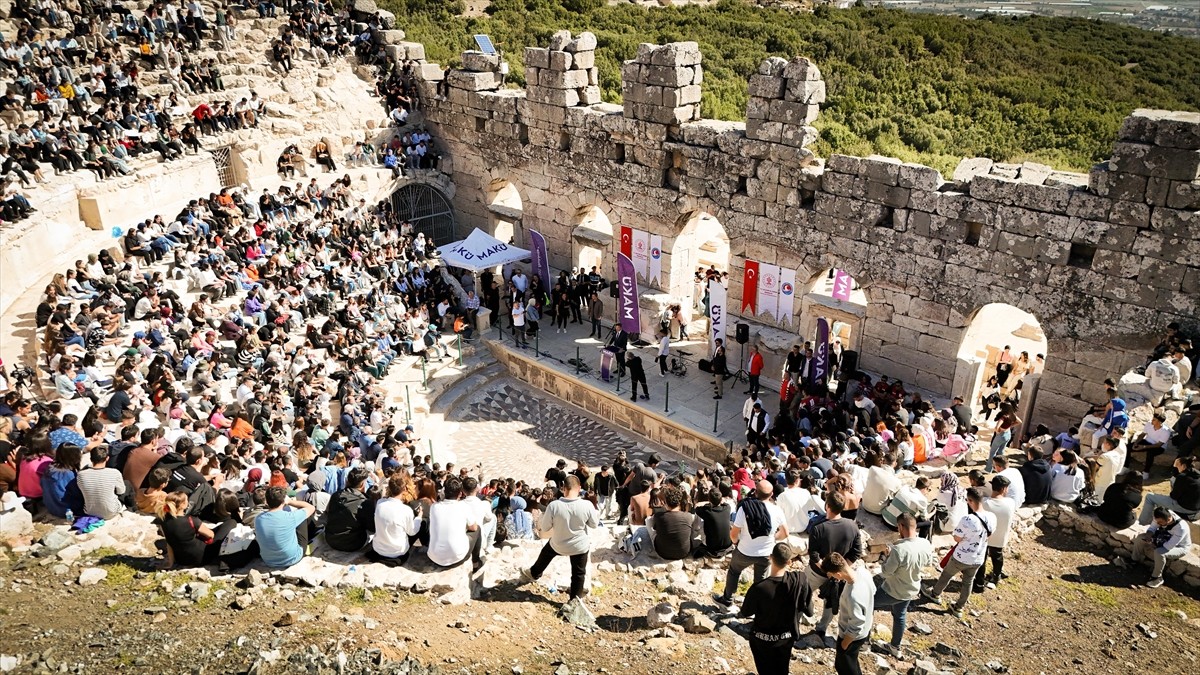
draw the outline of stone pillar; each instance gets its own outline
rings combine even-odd
[[[587,31],[572,39],[570,31],[558,31],[552,36],[549,48],[526,48],[524,55],[527,101],[561,107],[588,106],[601,102],[598,81],[598,69],[595,65],[596,36]]]
[[[622,90],[625,117],[659,124],[674,125],[700,120],[701,83],[702,79],[701,53],[696,42],[681,42],[662,45],[640,44],[635,59],[623,62],[622,71]]]
[[[825,101],[826,88],[818,67],[807,58],[795,57],[790,62],[775,56],[763,61],[749,82],[746,129],[747,138],[779,143],[803,149],[818,138],[818,132],[810,124],[818,118],[820,104]]]

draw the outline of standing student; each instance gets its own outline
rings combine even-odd
[[[1008,478],[1002,475],[994,475],[991,480],[992,497],[983,500],[982,509],[994,515],[996,519],[996,524],[987,541],[987,554],[993,566],[990,575],[986,573],[986,561],[982,563],[974,582],[974,592],[981,593],[987,588],[995,588],[1003,577],[1004,551],[1010,537],[1016,506],[1009,494],[1010,484]]]
[[[584,584],[590,548],[589,529],[599,527],[598,513],[590,501],[579,498],[581,487],[577,475],[568,475],[563,496],[548,505],[538,524],[538,529],[542,536],[548,539],[532,568],[521,571],[521,579],[527,583],[538,580],[555,557],[561,555],[570,557],[571,578],[568,602],[578,602],[586,592]]]
[[[987,553],[987,541],[996,527],[996,516],[992,513],[982,510],[982,496],[977,488],[968,488],[967,493],[968,513],[961,518],[953,533],[956,544],[950,557],[938,580],[930,590],[922,589],[922,594],[934,603],[941,604],[941,595],[953,577],[961,574],[961,586],[958,599],[949,608],[953,616],[961,620],[966,605],[972,592],[974,579],[985,560]]]
[[[633,351],[627,353],[625,364],[630,376],[631,401],[638,401],[637,389],[640,382],[642,389],[642,400],[649,400],[647,380],[641,358]]]
[[[876,580],[877,589],[874,598],[874,609],[890,609],[893,617],[891,639],[888,646],[893,657],[900,658],[903,635],[906,630],[907,611],[912,601],[918,599],[922,570],[936,562],[936,556],[930,541],[917,535],[917,523],[913,515],[904,512],[897,518],[897,527],[901,538],[887,549],[882,565],[881,574]]]
[[[758,345],[754,345],[747,366],[749,386],[748,390],[744,392],[753,398],[757,398],[760,388],[760,379],[764,366],[764,360]]]
[[[660,377],[664,377],[667,373],[670,348],[670,335],[664,331],[659,334],[659,347],[656,359],[660,368]]]
[[[799,633],[797,622],[798,611],[809,603],[811,592],[804,574],[801,570],[788,570],[789,565],[796,556],[795,549],[786,542],[777,542],[769,555],[770,567],[769,576],[750,587],[740,610],[741,617],[753,617],[752,630],[749,637],[749,643],[758,675],[786,675],[789,671],[792,650]]]
[[[861,675],[862,671],[859,661],[859,654],[869,638],[873,625],[874,598],[876,590],[869,572],[861,562],[851,563],[839,554],[833,553],[822,564],[825,575],[844,584],[839,598],[840,612],[838,625],[839,631],[836,648],[834,665],[837,675]]]
[[[753,567],[753,576],[755,584],[764,577],[769,566],[768,558],[776,541],[786,540],[788,533],[783,512],[773,501],[773,487],[770,482],[762,480],[756,486],[755,494],[744,499],[739,506],[731,532],[731,539],[737,543],[729,564],[723,593],[714,597],[717,602],[727,607],[731,605],[742,572],[748,567]]]
[[[711,362],[710,369],[714,377],[714,399],[719,399],[723,398],[724,381],[727,368],[727,364],[724,344],[722,339],[718,338],[716,341],[716,348]]]

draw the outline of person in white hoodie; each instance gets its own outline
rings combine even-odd
[[[863,492],[862,507],[871,514],[879,515],[888,501],[901,487],[901,483],[894,470],[895,454],[890,452],[881,457],[878,464],[869,467],[867,480]]]
[[[1061,452],[1062,462],[1056,464],[1052,467],[1051,498],[1059,502],[1072,503],[1079,499],[1086,484],[1086,474],[1078,465],[1078,456],[1072,451]]]

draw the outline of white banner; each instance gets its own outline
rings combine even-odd
[[[717,338],[724,339],[727,323],[726,289],[719,281],[711,279],[708,283],[709,297],[709,310],[711,331],[710,336],[710,355],[715,352]]]
[[[649,278],[651,283],[657,285],[661,285],[662,247],[662,239],[660,235],[650,235],[650,241]]]
[[[786,326],[790,326],[792,322],[795,298],[795,290],[796,270],[792,269],[783,269],[780,273],[779,316]]]
[[[758,302],[757,315],[768,314],[774,319],[778,319],[780,268],[776,265],[759,263]]]
[[[648,232],[640,230],[633,230],[632,253],[631,258],[635,269],[638,275],[644,279],[648,277],[649,257],[649,236]]]

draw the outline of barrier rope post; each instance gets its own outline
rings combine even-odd
[[[432,441],[431,437],[427,439],[428,444],[430,460],[429,459],[431,466],[434,462],[434,454]]]
[[[617,371],[616,386],[616,393],[620,393],[621,389],[620,384],[621,386],[621,371],[619,370]]]
[[[422,387],[419,391],[426,393],[429,391],[427,383],[427,374],[426,361],[424,358],[421,360],[422,376]]]
[[[457,334],[456,337],[457,341],[458,359],[458,364],[461,368],[464,364],[463,355],[462,342],[462,338],[461,334]]]
[[[405,387],[405,396],[407,407],[407,417],[406,424],[411,424],[412,418],[412,414],[411,395],[410,386],[406,384]]]
[[[540,352],[540,333],[541,335],[540,328],[535,334],[535,357],[539,359],[541,355]]]
[[[666,381],[665,384],[664,409],[664,413],[669,413],[669,403],[670,389],[670,385],[669,381]]]
[[[717,432],[720,399],[714,399],[714,413],[713,432]]]
[[[580,348],[578,345],[576,349],[575,369],[575,373],[577,376],[580,372]]]

